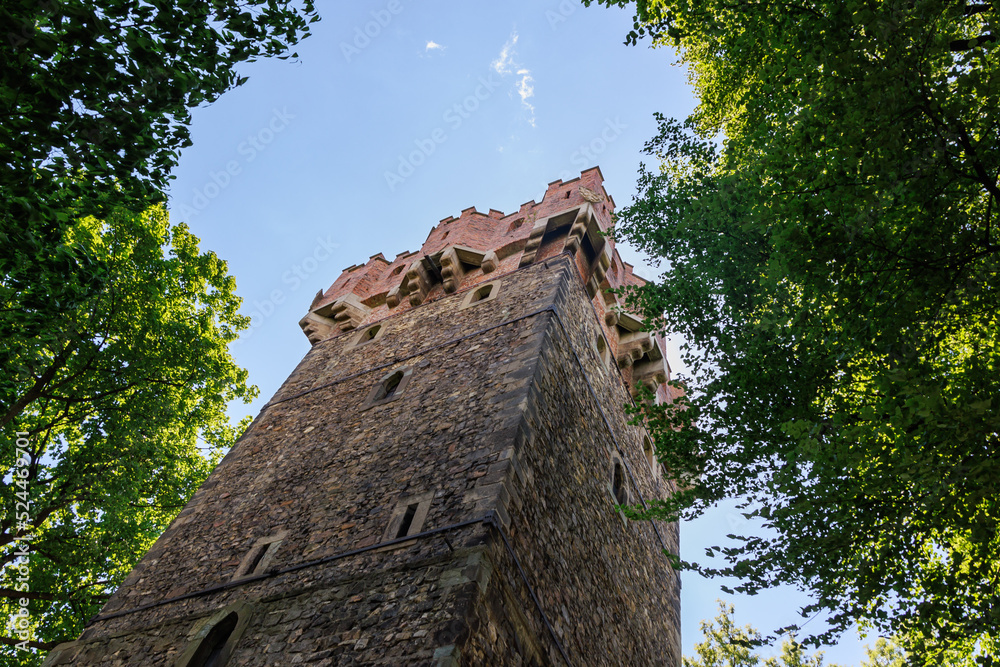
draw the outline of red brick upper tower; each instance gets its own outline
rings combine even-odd
[[[432,229],[419,252],[403,252],[390,261],[380,253],[371,257],[367,263],[348,267],[328,290],[318,292],[307,315],[298,323],[313,344],[337,333],[350,331],[401,313],[427,302],[494,280],[517,269],[566,252],[572,256],[601,324],[612,356],[620,365],[625,382],[635,388],[639,383],[656,392],[659,400],[669,400],[669,388],[664,384],[671,377],[661,338],[642,332],[642,320],[624,310],[613,289],[646,283],[633,273],[633,267],[621,260],[611,237],[606,235],[613,226],[614,200],[605,191],[599,166],[584,171],[578,178],[550,183],[540,203],[530,201],[521,205],[519,212],[508,214],[492,209],[484,214],[473,207],[463,210],[458,218],[448,216]]]

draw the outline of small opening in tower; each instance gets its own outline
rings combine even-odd
[[[598,333],[595,340],[596,347],[599,357],[604,365],[607,366],[610,359],[610,351],[602,334]]]
[[[655,474],[657,467],[657,463],[654,449],[650,439],[647,435],[643,440],[643,449],[651,468]]]
[[[232,612],[226,616],[213,627],[205,637],[189,663],[187,667],[221,667],[225,662],[223,655],[227,642],[235,629],[239,620],[237,612]]]
[[[380,390],[374,400],[381,400],[391,398],[396,392],[403,377],[403,372],[397,371],[383,382]]]
[[[271,562],[275,553],[283,541],[284,531],[277,534],[257,540],[243,558],[233,576],[233,581],[244,578],[264,573]]]
[[[620,461],[616,461],[614,465],[612,485],[613,490],[613,494],[618,505],[624,505],[628,503],[627,491],[625,487],[624,469]]]
[[[448,236],[450,232],[451,231],[445,231],[443,235],[442,236],[442,240],[446,239]]]
[[[571,195],[571,191],[567,191],[565,195],[565,199],[569,199]]]
[[[488,298],[491,294],[493,289],[493,285],[485,285],[475,291],[471,300],[470,303],[474,303],[482,300]]]
[[[254,547],[253,554],[246,568],[246,575],[253,575],[258,573],[258,569],[271,544],[259,544]]]
[[[408,505],[399,528],[396,534],[395,538],[401,538],[408,535],[418,508],[418,503]]]
[[[459,308],[464,309],[470,307],[474,307],[478,303],[495,299],[501,291],[503,280],[494,280],[489,283],[480,284],[471,289],[466,292]]]
[[[405,267],[401,265],[395,268],[392,273],[394,276],[399,274],[403,271]]]
[[[520,228],[524,222],[524,218],[522,217],[512,222],[507,231],[508,234],[513,232]]]
[[[432,491],[397,499],[387,523],[382,538],[382,542],[388,542],[413,536],[421,531],[428,516],[430,506],[434,498],[435,492]],[[387,548],[399,548],[398,544]]]
[[[378,333],[381,327],[380,325],[376,325],[371,327],[365,331],[361,338],[361,342],[366,342],[374,339]]]

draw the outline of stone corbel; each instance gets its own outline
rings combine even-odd
[[[654,345],[654,341],[648,332],[638,332],[625,337],[623,336],[620,340],[617,349],[617,361],[620,368],[626,368],[632,365],[653,349]]]
[[[423,262],[423,258],[418,258],[409,267],[406,273],[407,277],[407,290],[410,304],[415,307],[421,304],[426,297],[433,285],[431,278]]]
[[[329,337],[336,327],[336,322],[329,318],[310,312],[300,320],[299,325],[312,345],[315,345],[321,341]]]
[[[641,389],[644,388],[655,394],[658,386],[658,384],[648,378],[641,381],[634,381],[630,393],[633,398],[638,396]]]
[[[605,307],[604,318],[605,324],[609,327],[617,326],[620,320],[621,305],[616,295],[609,289],[604,292],[604,303]]]
[[[663,357],[655,360],[645,360],[633,366],[632,377],[634,386],[632,392],[633,396],[637,394],[640,387],[646,387],[655,393],[656,389],[667,381],[669,377],[669,370]]]
[[[586,234],[593,216],[592,208],[589,204],[582,207],[578,212],[571,227],[564,244],[564,249],[574,255],[579,250],[581,242]]]
[[[363,304],[357,296],[353,294],[348,294],[334,302],[330,308],[331,317],[336,322],[336,326],[342,331],[349,331],[361,324],[371,311],[369,307]]]
[[[395,308],[401,301],[402,297],[406,296],[406,292],[402,283],[392,288],[387,292],[386,299],[386,303],[389,308]]]
[[[592,274],[587,284],[587,291],[592,299],[599,293],[601,283],[604,281],[607,271],[611,264],[611,257],[608,251],[606,244],[597,260]]]
[[[399,284],[389,290],[386,295],[386,304],[390,309],[398,306],[403,298],[407,297],[411,291],[409,288],[409,275],[405,271]]]
[[[443,288],[446,293],[454,293],[458,288],[465,273],[462,263],[454,246],[450,246],[441,253],[440,260]]]
[[[536,220],[530,232],[521,258],[519,264],[519,268],[529,265],[533,262],[545,233],[547,226],[548,218],[543,218],[539,220]]]
[[[499,260],[495,251],[491,250],[483,256],[481,267],[484,274],[493,272],[499,266]]]

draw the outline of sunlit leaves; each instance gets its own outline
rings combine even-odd
[[[0,127],[0,217],[5,233],[20,234],[28,222],[46,219],[51,225],[67,197],[88,214],[104,214],[96,206],[134,198],[141,202],[160,199],[181,149],[189,144],[190,109],[211,102],[243,81],[235,66],[263,57],[286,55],[291,47],[307,34],[316,14],[312,0],[256,0],[141,4],[126,0],[10,0],[0,5],[2,69],[0,73],[0,105],[4,120]]]
[[[245,81],[237,66],[264,56],[285,57],[317,17],[312,0],[267,0],[139,3],[128,0],[11,0],[0,4],[2,67],[0,71],[0,326],[0,424],[9,443],[17,432],[28,432],[34,449],[31,484],[31,609],[38,647],[73,638],[207,473],[220,448],[232,442],[237,432],[224,417],[227,402],[250,397],[245,372],[234,365],[226,347],[246,325],[224,262],[198,250],[196,238],[183,226],[169,227],[164,212],[157,208],[182,149],[189,145],[190,108],[206,104]],[[11,587],[14,497],[6,487],[0,524],[0,561],[4,587]],[[38,658],[7,646],[2,658],[36,663]],[[9,590],[0,599],[6,614],[17,606]],[[13,447],[0,456],[2,470],[11,470]]]
[[[250,400],[256,392],[228,352],[228,346],[247,325],[225,263],[213,253],[198,250],[198,240],[183,225],[171,227],[162,208],[152,207],[140,213],[119,209],[105,219],[82,218],[45,238],[46,249],[4,263],[0,293],[0,355],[5,371],[0,388],[0,413],[5,441],[13,444],[19,432],[30,444],[30,474],[21,490],[12,476],[14,447],[0,449],[4,500],[0,507],[0,607],[6,619],[19,608],[15,536],[28,543],[30,611],[36,629],[31,646],[42,649],[74,638],[171,520],[245,425],[230,425],[226,410],[230,400]],[[38,664],[38,654],[15,651],[10,645],[0,650],[2,664]],[[27,522],[17,521],[17,491],[26,492]],[[4,637],[18,641],[8,627]]]
[[[695,655],[683,657],[683,667],[754,667],[759,665],[763,667],[823,667],[822,653],[810,654],[793,637],[783,639],[780,646],[780,655],[762,658],[760,654],[764,641],[760,633],[750,625],[739,627],[733,620],[734,609],[732,605],[719,601],[719,615],[712,621],[701,621],[700,626],[704,639],[695,645]],[[880,655],[895,655],[895,652],[887,652],[880,647]],[[875,667],[876,663],[866,663],[861,667]],[[828,667],[838,667],[832,664]]]

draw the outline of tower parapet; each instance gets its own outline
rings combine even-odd
[[[549,183],[541,202],[524,202],[516,213],[507,214],[493,209],[484,214],[471,207],[446,218],[433,228],[419,251],[400,253],[391,261],[377,253],[365,263],[348,267],[327,290],[318,292],[307,314],[298,323],[312,344],[366,326],[459,291],[464,291],[562,253],[570,254],[600,322],[608,350],[635,393],[640,386],[652,390],[660,401],[670,400],[670,390],[664,385],[671,377],[662,339],[643,330],[643,319],[626,311],[616,291],[624,287],[644,285],[646,281],[633,273],[633,266],[622,260],[609,234],[613,226],[614,201],[604,188],[600,167],[595,167],[568,181],[557,180]]]

